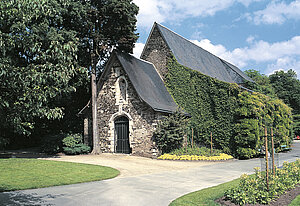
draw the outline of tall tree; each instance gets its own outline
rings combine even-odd
[[[96,74],[96,65],[99,61],[101,69],[101,64],[107,60],[113,48],[116,48],[122,51],[132,53],[133,46],[137,39],[137,34],[135,34],[136,26],[136,16],[138,12],[138,7],[130,0],[91,0],[89,12],[88,11],[90,29],[89,46],[91,66],[91,91],[92,95],[91,100],[92,107],[93,149],[92,153],[96,154],[100,153],[100,145],[98,141],[97,108]]]
[[[74,92],[84,86],[91,67],[91,53],[95,53],[94,66],[100,59],[101,65],[105,63],[112,48],[116,47],[127,52],[131,51],[134,43],[137,38],[135,31],[136,16],[138,9],[131,1],[127,0],[118,1],[114,0],[38,0],[2,0],[0,4],[0,106],[0,144],[4,138],[17,135],[29,136],[40,120],[50,120],[63,118],[65,111],[66,101],[74,96]]]
[[[283,100],[286,104],[290,105],[293,109],[295,114],[300,114],[300,82],[298,78],[297,80],[297,76],[296,72],[290,69],[286,72],[282,71],[277,71],[273,74],[269,76],[270,82],[279,98]]]
[[[8,0],[4,0],[0,2],[0,82],[0,129],[2,138],[18,135],[29,136],[35,126],[35,118],[56,119],[62,118],[64,114],[63,107],[57,106],[56,102],[64,95],[74,92],[78,84],[73,79],[79,76],[86,76],[87,70],[79,65],[77,58],[80,41],[75,30],[79,24],[85,25],[85,21],[84,17],[85,13],[84,5],[77,1],[73,0],[22,0],[18,1]]]
[[[247,82],[247,86],[246,87],[252,90],[262,93],[271,97],[276,97],[276,94],[274,89],[270,82],[269,78],[267,75],[261,74],[259,71],[251,69],[250,70],[246,70],[245,73],[255,82]]]
[[[298,77],[297,76],[296,72],[292,70],[288,70],[287,72],[282,71],[278,71],[273,74],[269,76],[270,82],[274,89],[278,97],[281,99],[293,109],[293,113],[295,125],[295,133],[296,135],[300,135],[299,125],[300,123],[300,117],[299,119],[300,111],[300,80],[296,78]]]

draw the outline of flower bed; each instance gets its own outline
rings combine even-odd
[[[287,191],[296,187],[296,185],[300,183],[300,158],[296,162],[290,163],[285,162],[282,169],[276,169],[276,173],[274,177],[270,172],[269,177],[269,190],[266,185],[265,173],[260,172],[259,168],[255,168],[255,173],[252,177],[245,174],[241,176],[241,180],[239,186],[228,190],[225,193],[225,200],[229,200],[234,203],[238,205],[251,204],[267,204]]]
[[[223,153],[218,154],[220,155],[214,156],[209,156],[191,155],[179,155],[165,154],[158,157],[158,159],[165,160],[179,160],[196,161],[220,161],[232,159],[234,158],[230,155]]]

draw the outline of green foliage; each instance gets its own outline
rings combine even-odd
[[[0,76],[1,81],[0,92],[0,115],[8,118],[0,119],[0,128],[3,132],[3,136],[9,137],[17,134],[25,136],[30,135],[36,125],[36,119],[45,119],[49,120],[60,119],[64,116],[64,108],[57,103],[63,97],[76,91],[80,84],[73,79],[84,79],[87,75],[87,69],[80,66],[77,60],[80,42],[75,28],[78,28],[78,23],[83,23],[84,7],[80,2],[71,0],[53,0],[31,1],[23,0],[17,1],[5,0],[0,2],[0,65],[1,69]]]
[[[80,134],[74,134],[58,133],[60,134],[55,134],[47,135],[43,137],[41,147],[41,151],[46,153],[49,154],[55,154],[60,152],[64,152],[66,154],[82,154],[90,152],[90,147],[84,144],[83,145],[82,135]]]
[[[300,135],[300,118],[296,115],[300,115],[300,82],[297,78],[296,72],[292,70],[288,70],[287,72],[281,71],[277,71],[273,74],[269,76],[264,75],[255,70],[249,70],[245,73],[252,78],[256,83],[247,82],[246,87],[253,90],[257,92],[263,93],[271,97],[277,97],[283,100],[285,104],[289,105],[293,109],[292,113],[293,113],[294,122],[293,126],[295,135]]]
[[[258,150],[252,149],[251,148],[237,147],[236,151],[235,152],[237,153],[235,153],[238,158],[241,159],[247,159],[255,157],[258,155]]]
[[[9,143],[7,138],[0,137],[0,150],[5,148],[5,146]]]
[[[293,123],[293,128],[295,135],[296,136],[300,136],[300,114],[295,114],[297,115],[293,115],[294,125]]]
[[[299,206],[300,204],[300,195],[299,195],[288,205],[291,206]]]
[[[216,149],[213,149],[213,151],[211,154],[210,149],[209,149],[205,147],[200,147],[194,146],[193,149],[190,145],[189,147],[183,147],[176,149],[169,153],[172,155],[178,155],[176,156],[185,155],[190,155],[207,156],[216,156],[220,155],[221,151]]]
[[[82,135],[80,134],[74,134],[70,135],[67,135],[62,141],[63,145],[67,147],[74,147],[78,144],[82,143]]]
[[[5,118],[0,118],[0,141],[11,140],[16,137],[33,136],[40,137],[50,133],[62,131],[67,132],[78,132],[81,120],[76,115],[88,100],[88,74],[91,63],[90,55],[93,45],[98,55],[96,61],[101,60],[103,66],[110,54],[111,49],[115,47],[122,51],[131,52],[134,44],[137,39],[136,28],[136,16],[139,8],[130,0],[116,1],[118,0],[88,1],[66,0],[21,0],[17,1],[3,0],[0,4],[0,89],[0,116]],[[92,45],[91,37],[98,42]],[[21,141],[17,140],[9,143],[14,144]]]
[[[137,34],[135,33],[136,29],[136,23],[137,21],[136,16],[138,13],[138,7],[130,0],[124,0],[120,1],[116,0],[90,0],[89,3],[87,12],[88,16],[88,26],[90,31],[89,36],[91,38],[95,41],[94,50],[98,50],[96,51],[97,59],[104,62],[108,59],[110,52],[112,48],[116,48],[121,51],[131,53],[135,43],[138,38]],[[92,46],[89,41],[87,44],[91,50]],[[87,58],[90,63],[90,57],[88,56]],[[93,28],[92,32],[90,28]]]
[[[48,154],[55,154],[61,152],[62,152],[62,148],[63,146],[62,141],[66,136],[67,138],[67,134],[63,133],[58,133],[60,134],[55,134],[47,135],[42,138],[41,145],[41,151]]]
[[[270,174],[269,186],[269,190],[267,190],[265,175],[256,169],[254,176],[242,175],[240,183],[238,187],[230,189],[225,192],[225,197],[230,200],[234,203],[239,205],[250,204],[257,204],[255,203],[263,204],[267,204],[273,199],[282,194],[287,190],[294,188],[300,182],[300,178],[299,174],[300,170],[300,161],[299,158],[296,162],[290,163],[284,163],[282,170],[277,168],[275,176]]]
[[[89,153],[91,149],[90,147],[84,144],[80,143],[73,147],[63,147],[63,152],[66,154],[70,155],[85,154]]]
[[[172,58],[168,64],[168,74],[166,80],[166,85],[169,91],[172,95],[177,104],[181,106],[187,112],[192,115],[190,127],[194,129],[195,138],[195,142],[200,145],[206,146],[210,146],[210,133],[212,130],[213,136],[213,146],[220,149],[229,147],[230,138],[233,136],[234,114],[234,109],[237,105],[238,86],[234,84],[229,84],[204,75],[197,71],[192,70],[178,64],[175,58]]]
[[[294,114],[300,114],[300,81],[297,77],[296,72],[292,70],[288,70],[287,72],[281,71],[277,71],[273,74],[269,76],[270,82],[274,89],[278,97],[281,99],[293,109]]]
[[[297,76],[296,72],[292,70],[288,70],[287,72],[282,71],[278,71],[273,74],[269,76],[270,82],[276,92],[277,96],[293,109],[294,121],[294,134],[296,135],[300,135],[300,117],[299,119],[300,111],[300,80],[296,78],[298,77]]]
[[[155,140],[157,146],[160,150],[163,153],[167,153],[172,151],[181,147],[183,139],[187,125],[187,120],[183,113],[176,111],[176,112],[170,115],[165,117],[164,119],[159,122],[156,130],[154,133],[154,142]]]
[[[247,82],[246,85],[247,88],[257,92],[259,92],[271,97],[277,97],[274,89],[270,82],[269,77],[263,74],[260,74],[260,72],[256,70],[246,70],[245,73],[247,75],[253,80],[256,82]]]
[[[278,99],[272,99],[269,97],[259,93],[251,93],[244,91],[238,95],[238,106],[236,109],[236,113],[237,123],[235,127],[235,132],[233,145],[235,149],[236,147],[235,154],[240,157],[244,159],[254,157],[258,154],[258,150],[264,143],[264,132],[263,127],[267,126],[268,127],[273,127],[275,132],[274,140],[276,149],[279,149],[280,145],[283,144],[289,145],[292,139],[291,130],[292,118],[291,109],[280,100]]]
[[[267,123],[268,127],[274,126],[275,136],[275,141],[277,148],[282,143],[290,145],[291,139],[291,109],[281,101],[277,99],[272,99],[265,95],[257,93],[252,93],[242,90],[235,84],[226,83],[202,74],[200,72],[192,70],[180,65],[173,56],[168,63],[168,73],[166,79],[166,86],[176,102],[181,107],[192,116],[189,127],[194,129],[194,140],[198,145],[210,146],[210,134],[212,131],[213,137],[213,144],[215,148],[228,152],[240,158],[250,158],[256,156],[258,150],[262,144],[261,138],[263,135],[262,127]]]
[[[77,154],[82,154],[87,153],[90,151],[90,147],[84,144],[83,145],[82,136],[81,134],[69,134],[71,135],[67,135],[62,141],[63,145],[63,152],[66,154],[74,155]]]

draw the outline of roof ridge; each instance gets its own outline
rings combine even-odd
[[[242,79],[238,82],[246,80],[249,81],[254,81],[249,77],[243,73],[243,71],[233,64],[208,51],[190,40],[173,31],[166,27],[158,23],[154,23],[154,27],[157,27],[158,30],[165,42],[172,52],[178,61],[181,61],[177,58],[181,58],[183,61],[182,57],[186,56],[186,53],[185,55],[181,55],[178,51],[179,47],[173,45],[178,45],[179,41],[186,45],[190,45],[189,47],[195,51],[197,52],[195,53],[191,53],[199,57],[199,54],[197,55],[198,52],[203,53],[203,54],[215,59],[215,60],[220,62],[219,65],[221,64],[226,68],[235,73]],[[184,65],[194,70],[197,70],[205,74],[214,78],[216,78],[222,81],[229,82],[233,83],[233,82],[237,83],[237,79],[228,73],[227,77],[223,76],[223,78],[221,73],[219,73],[218,77],[214,76],[212,72],[215,70],[210,70],[211,72],[203,70],[199,70],[195,68],[199,66],[199,65],[194,68],[187,65]],[[176,44],[173,40],[177,38]],[[181,64],[186,64],[182,62],[181,62]],[[215,65],[210,65],[213,66]]]
[[[162,27],[175,34],[183,39],[196,46],[200,48],[206,52],[207,52],[212,55],[220,59],[221,60],[222,60],[221,58],[210,52],[205,49],[204,49],[200,46],[196,44],[190,40],[177,33],[162,25],[158,23],[155,23]]]

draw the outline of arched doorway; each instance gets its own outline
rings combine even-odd
[[[130,151],[129,138],[129,121],[127,117],[123,116],[116,118],[114,122],[115,126],[115,152],[118,153],[123,153],[128,154],[132,151]]]

